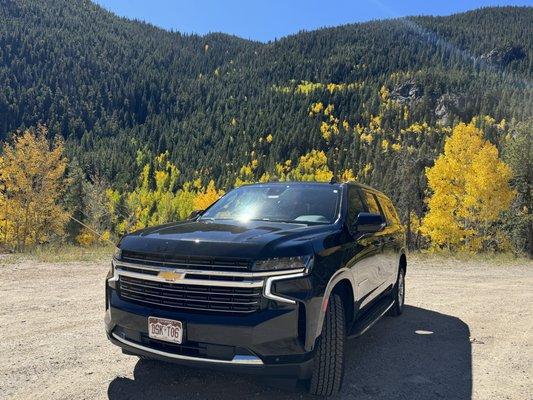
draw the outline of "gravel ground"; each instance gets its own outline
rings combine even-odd
[[[417,256],[408,266],[406,309],[400,318],[384,318],[362,337],[349,342],[346,377],[340,398],[374,399],[533,399],[533,263],[521,259],[502,264],[483,261],[463,261]],[[103,282],[108,262],[58,263],[19,260],[3,262],[0,284],[0,329],[3,335],[0,345],[0,398],[19,399],[192,399],[233,399],[237,398],[278,399],[308,398],[302,390],[245,376],[194,369],[147,361],[124,355],[106,340],[103,323]]]

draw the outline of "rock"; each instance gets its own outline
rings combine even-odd
[[[443,125],[449,125],[452,121],[453,116],[461,113],[461,111],[465,109],[466,103],[464,96],[462,96],[455,94],[446,93],[441,96],[437,99],[434,113],[437,118],[438,122]]]
[[[391,99],[397,101],[401,103],[410,103],[419,99],[423,96],[423,89],[421,85],[417,83],[413,80],[410,80],[405,82],[397,84],[393,89],[390,95]]]
[[[506,65],[514,60],[518,60],[522,59],[526,57],[526,53],[521,46],[504,46],[506,47],[496,48],[492,49],[490,52],[483,54],[480,58],[485,61],[490,63],[502,65]]]

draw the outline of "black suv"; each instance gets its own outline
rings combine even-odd
[[[286,183],[249,184],[232,190],[206,210],[198,212],[187,221],[149,228],[124,236],[117,247],[106,283],[106,329],[109,339],[127,354],[197,366],[208,366],[282,377],[293,377],[306,381],[311,393],[324,396],[332,395],[340,390],[344,366],[345,338],[361,335],[384,314],[400,315],[404,304],[406,261],[404,250],[404,232],[391,201],[377,190],[355,183]]]

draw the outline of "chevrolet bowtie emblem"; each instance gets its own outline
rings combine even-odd
[[[185,275],[184,273],[179,273],[172,271],[163,271],[159,272],[158,277],[165,279],[167,281],[171,282],[175,282],[179,281],[183,279]]]

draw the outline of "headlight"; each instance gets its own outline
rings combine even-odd
[[[120,260],[121,256],[121,252],[122,252],[120,248],[117,245],[117,248],[116,246],[113,254],[113,258],[117,260]]]
[[[311,254],[306,256],[301,256],[278,258],[273,258],[264,260],[260,260],[255,262],[253,268],[254,271],[276,271],[287,270],[302,269],[306,269],[310,268],[312,259]]]

